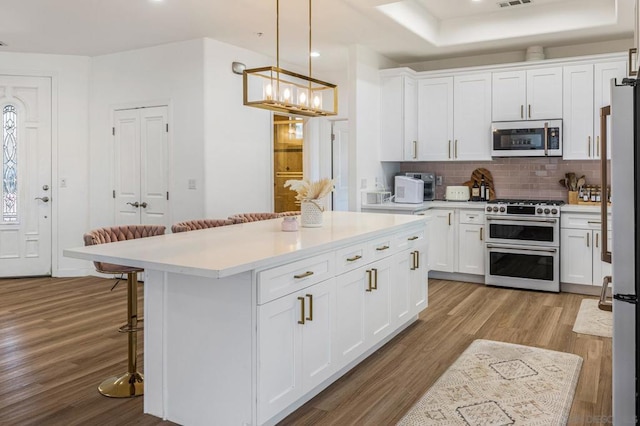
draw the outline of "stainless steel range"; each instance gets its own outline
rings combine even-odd
[[[499,286],[527,289],[559,292],[560,288],[559,262],[560,244],[560,207],[565,202],[553,200],[525,200],[495,199],[487,202],[485,218],[487,234],[486,245],[485,284]]]

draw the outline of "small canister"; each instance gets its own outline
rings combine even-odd
[[[297,231],[298,229],[298,225],[297,216],[288,216],[283,218],[282,225],[282,231],[289,232]]]

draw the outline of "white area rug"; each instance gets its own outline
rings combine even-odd
[[[583,359],[577,355],[531,347],[487,340],[475,340],[400,421],[399,425],[524,425],[565,425],[568,419]]]
[[[605,337],[612,337],[613,319],[613,312],[600,310],[598,307],[598,300],[594,299],[583,299],[573,328],[574,332],[583,334],[587,334]]]

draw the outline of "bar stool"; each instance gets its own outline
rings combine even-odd
[[[235,223],[229,219],[197,219],[187,221],[179,222],[173,225],[171,229],[173,233],[183,232],[209,228],[230,225]]]
[[[110,274],[127,274],[127,323],[118,330],[128,333],[128,371],[118,376],[109,377],[98,386],[98,390],[103,396],[122,398],[144,395],[144,384],[143,375],[137,371],[137,332],[143,328],[138,326],[138,321],[143,321],[137,317],[137,274],[143,271],[143,268],[125,266],[101,262],[94,262],[95,267],[98,272]],[[115,242],[159,235],[163,235],[166,227],[153,225],[130,225],[126,226],[118,226],[95,229],[83,235],[85,246]]]
[[[300,215],[300,212],[295,212],[291,212],[275,213],[268,212],[250,213],[246,213],[236,214],[228,217],[235,223],[245,223],[257,221],[273,219],[282,217],[287,216],[296,215]]]

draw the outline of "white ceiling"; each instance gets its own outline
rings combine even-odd
[[[504,0],[314,0],[313,5],[313,49],[320,51],[322,56],[314,61],[314,69],[330,69],[345,66],[348,45],[358,44],[371,48],[401,64],[441,58],[524,49],[531,45],[558,46],[633,37],[634,0],[532,0],[531,4],[499,8],[497,3]],[[0,0],[0,41],[7,44],[0,51],[68,54],[93,56],[202,37],[208,37],[270,55],[275,56],[276,0]],[[307,60],[308,40],[308,2],[303,0],[280,0],[280,55],[282,61],[304,64]]]

